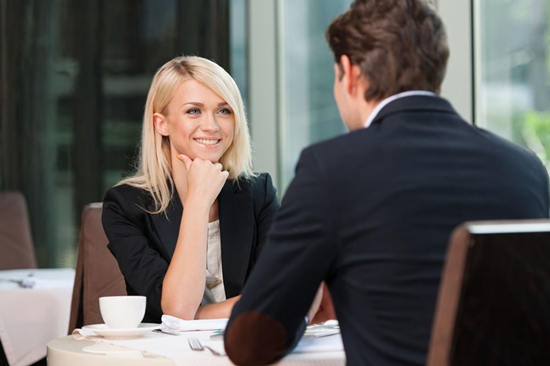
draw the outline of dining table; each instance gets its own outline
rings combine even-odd
[[[47,351],[47,343],[51,340],[67,334],[70,313],[71,299],[75,273],[74,268],[33,268],[29,269],[0,270],[0,341],[9,366],[27,366],[46,357]]]
[[[223,337],[220,330],[194,330],[171,333],[162,332],[158,327],[153,327],[149,330],[136,336],[96,335],[80,332],[77,328],[72,335],[56,338],[48,343],[47,362],[49,366],[68,366],[72,365],[87,366],[99,365],[104,366],[122,366],[126,365],[139,366],[158,366],[207,365],[229,365],[233,364],[225,354],[223,343]],[[275,365],[287,366],[302,365],[343,366],[346,362],[340,331],[325,334],[313,333],[309,337],[307,329],[305,334],[294,350],[279,361]],[[203,346],[203,350],[194,350],[189,343],[192,338]],[[101,329],[101,325],[94,325]]]

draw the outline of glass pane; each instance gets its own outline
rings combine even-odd
[[[109,1],[31,0],[27,1],[2,1],[0,16],[0,89],[2,93],[0,143],[0,190],[19,190],[26,196],[39,267],[71,267],[75,266],[81,210],[85,204],[102,200],[106,189],[133,171],[140,135],[145,98],[153,75],[164,62],[183,53],[203,56],[214,60],[229,71],[230,63],[229,0],[206,2],[191,0],[127,0]],[[240,6],[230,15],[244,27],[244,0],[238,0]],[[232,39],[240,42],[240,52],[245,55],[243,30],[232,33]],[[245,84],[240,68],[240,83]]]
[[[550,85],[549,81],[550,63],[549,53],[550,49],[550,31],[549,26],[550,12],[550,0],[474,0],[475,26],[475,54],[476,92],[475,103],[477,124],[531,149],[550,167]]]
[[[325,38],[325,30],[334,17],[348,8],[352,0],[333,0],[329,1],[307,0],[302,1],[282,0],[280,33],[281,47],[281,103],[280,160],[281,184],[279,188],[282,193],[293,176],[296,161],[302,148],[311,143],[337,135],[345,131],[333,98],[333,57]]]
[[[247,106],[247,73],[248,69],[247,64],[247,38],[246,33],[247,29],[246,14],[246,0],[230,0],[230,16],[229,20],[230,34],[230,72],[236,83],[240,91],[245,104]]]

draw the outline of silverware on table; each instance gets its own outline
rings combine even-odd
[[[213,355],[218,356],[225,356],[225,355],[212,348],[207,345],[203,345],[198,338],[193,337],[189,337],[188,339],[188,343],[190,347],[193,351],[204,351],[204,349],[208,349]]]
[[[10,282],[15,283],[20,287],[23,288],[32,288],[35,286],[36,282],[32,277],[33,276],[28,276],[28,277],[20,279],[2,279],[2,281]]]
[[[153,332],[165,334],[171,335],[178,336],[181,334],[176,331],[174,329],[174,331],[164,328],[160,327],[162,328],[154,329]]]

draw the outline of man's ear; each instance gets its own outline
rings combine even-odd
[[[153,122],[155,130],[155,131],[163,136],[168,136],[168,132],[167,123],[165,116],[160,113],[154,113],[153,116]]]
[[[347,93],[352,95],[357,93],[362,82],[361,70],[359,66],[351,63],[351,61],[348,56],[344,54],[340,58],[340,71],[343,73],[342,78],[343,83],[344,81],[344,86]]]

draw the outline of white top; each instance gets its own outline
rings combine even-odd
[[[369,127],[382,108],[391,102],[397,99],[410,96],[417,95],[432,96],[436,96],[436,94],[432,92],[428,91],[420,90],[410,90],[412,91],[407,91],[396,94],[384,99],[377,105],[369,116],[365,124],[365,128]]]
[[[206,264],[206,285],[202,303],[202,305],[216,303],[226,300],[225,290],[223,283],[223,278],[221,254],[221,241],[219,220],[208,223],[207,261]]]

